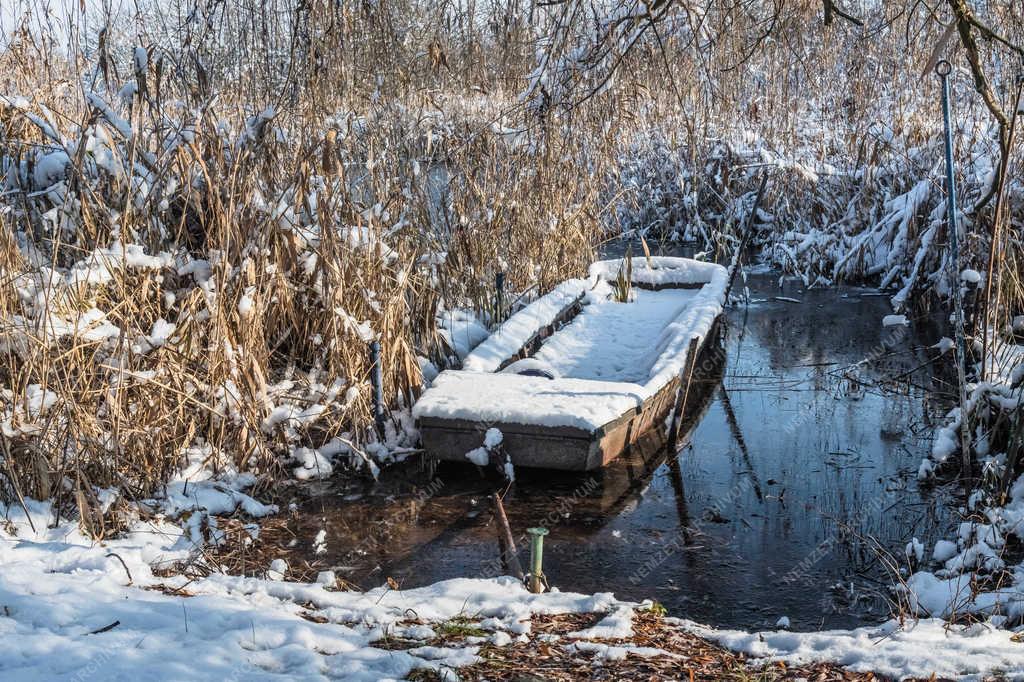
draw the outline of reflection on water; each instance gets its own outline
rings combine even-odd
[[[928,546],[952,523],[947,491],[917,489],[916,466],[928,450],[933,421],[943,410],[928,394],[930,376],[918,367],[926,360],[912,334],[882,328],[880,320],[889,310],[886,299],[861,288],[806,291],[791,285],[781,292],[774,277],[752,277],[753,303],[731,309],[722,339],[725,361],[704,361],[703,389],[690,396],[691,431],[679,454],[670,458],[655,438],[602,472],[573,474],[520,470],[504,501],[515,534],[537,524],[551,528],[545,548],[545,574],[562,590],[611,591],[622,598],[658,600],[673,614],[721,626],[770,627],[785,614],[796,629],[854,626],[886,617],[889,577],[878,547],[905,563],[903,548],[915,535]],[[390,576],[409,587],[448,578],[500,574],[498,544],[488,494],[505,486],[499,478],[468,465],[444,464],[430,477],[418,464],[390,471],[377,484],[337,484],[304,505],[311,528],[326,517],[329,551],[319,559],[353,582],[368,588]]]

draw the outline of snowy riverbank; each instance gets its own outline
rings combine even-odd
[[[648,621],[659,607],[618,601],[609,593],[586,595],[562,592],[532,595],[511,578],[449,580],[419,589],[397,590],[385,586],[363,593],[338,590],[332,575],[323,573],[315,584],[217,574],[191,579],[154,568],[186,559],[196,548],[190,529],[163,520],[137,521],[124,536],[97,544],[81,534],[75,521],[54,524],[50,505],[28,501],[32,524],[20,506],[6,509],[0,542],[0,676],[9,680],[62,679],[331,679],[364,680],[401,679],[422,668],[454,680],[467,665],[473,678],[495,652],[549,650],[575,665],[597,667],[637,660],[655,663],[686,677],[687,653],[648,646],[633,626],[642,613]],[[656,621],[661,638],[695,635],[750,655],[752,664],[781,659],[798,666],[822,660],[886,676],[951,677],[1001,671],[1011,679],[1024,679],[1024,648],[1011,632],[978,625],[964,629],[935,620],[909,621],[902,628],[893,622],[874,628],[814,633],[718,631],[684,620],[666,618]],[[558,614],[596,614],[587,626],[557,634],[533,625]]]
[[[949,619],[961,617],[985,618],[998,625],[1024,627],[1024,562],[1015,546],[1024,540],[1024,474],[1020,474],[1020,451],[1021,393],[1024,376],[1024,350],[1009,333],[999,335],[993,331],[994,349],[987,361],[987,381],[967,384],[967,419],[974,460],[971,488],[965,504],[957,510],[962,520],[952,537],[937,542],[933,548],[924,548],[914,540],[907,548],[908,559],[919,570],[907,579],[910,606],[921,613]],[[936,431],[931,456],[922,461],[917,475],[923,480],[942,479],[960,471],[963,413],[959,406],[950,411],[943,425]],[[941,348],[949,349],[948,339],[942,339]]]

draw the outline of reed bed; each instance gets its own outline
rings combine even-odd
[[[324,476],[340,464],[370,470],[416,444],[406,411],[430,370],[457,362],[454,324],[493,326],[505,311],[495,308],[495,280],[504,272],[508,302],[528,298],[585,269],[603,241],[621,233],[695,240],[711,255],[732,255],[761,171],[774,175],[754,240],[771,261],[815,285],[864,280],[900,289],[906,306],[927,290],[947,290],[934,90],[920,85],[920,73],[942,28],[925,22],[916,34],[901,31],[914,18],[889,7],[868,30],[820,28],[817,5],[790,3],[768,35],[759,11],[715,6],[700,30],[678,20],[621,56],[614,84],[567,107],[551,89],[531,89],[530,75],[553,49],[554,12],[516,2],[475,7],[429,2],[334,3],[327,0],[205,3],[140,3],[137,11],[14,31],[0,54],[0,414],[4,497],[52,497],[83,509],[97,506],[95,489],[115,488],[128,497],[148,497],[179,470],[187,452],[206,452],[210,467],[253,471],[267,485],[283,476]],[[965,197],[976,200],[996,153],[990,128],[964,76],[957,91],[964,119],[958,157],[981,171],[965,175]],[[385,397],[393,410],[384,434],[374,432],[367,345],[376,339],[382,346]],[[1020,161],[1013,160],[1003,235],[1010,244],[1021,224]],[[992,215],[982,211],[969,222],[968,263],[983,263]],[[994,72],[1002,92],[1015,77],[1006,69]],[[1019,35],[1021,21],[1007,9],[1007,23]],[[1014,255],[998,263],[1019,273]]]
[[[3,57],[15,79],[0,102],[0,151],[6,183],[0,223],[0,288],[5,494],[69,500],[83,507],[95,488],[117,487],[130,497],[147,497],[176,472],[186,451],[205,448],[211,467],[228,466],[257,473],[270,482],[295,467],[300,478],[330,473],[332,457],[373,470],[393,449],[416,444],[400,409],[383,434],[373,432],[368,343],[381,342],[385,397],[393,408],[408,406],[422,386],[421,366],[447,363],[454,352],[437,324],[441,312],[464,309],[485,320],[492,314],[496,273],[506,271],[509,293],[543,290],[590,263],[598,237],[597,181],[580,180],[581,153],[558,131],[521,141],[492,123],[496,107],[485,97],[452,103],[429,94],[377,101],[355,94],[331,98],[316,84],[303,85],[297,101],[282,107],[241,105],[256,79],[202,93],[203,79],[171,75],[173,55],[143,48],[101,57],[98,64],[49,63],[44,75],[30,72],[34,46],[16,43]],[[57,71],[79,81],[88,69],[98,78],[94,91],[58,87]],[[390,76],[414,78],[420,60],[410,60]],[[594,177],[601,177],[600,158],[592,157]]]

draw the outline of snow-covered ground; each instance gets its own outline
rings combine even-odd
[[[187,680],[340,679],[352,681],[402,679],[418,668],[430,668],[457,680],[457,668],[481,662],[481,646],[519,646],[535,637],[595,664],[632,655],[645,657],[678,656],[662,650],[631,646],[634,613],[651,605],[620,602],[610,593],[586,595],[555,591],[533,596],[513,578],[448,580],[420,589],[394,590],[386,585],[364,593],[335,590],[334,575],[322,573],[315,584],[219,574],[192,580],[152,570],[185,559],[197,548],[189,529],[166,521],[137,521],[125,536],[99,544],[82,535],[74,521],[53,522],[50,505],[28,501],[32,524],[20,506],[2,509],[6,521],[0,531],[0,678],[7,680]],[[815,633],[718,631],[689,621],[667,618],[664,627],[684,629],[757,658],[794,662],[833,661],[856,670],[898,676],[979,678],[996,670],[1013,680],[1024,680],[1024,648],[1010,632],[981,625],[963,628],[935,620],[892,622],[873,628]],[[605,613],[594,626],[556,638],[531,631],[531,614]],[[467,637],[456,645],[432,645],[446,621],[468,618],[485,636]],[[223,509],[245,500],[209,487],[196,495],[213,509]],[[403,639],[410,648],[387,649],[388,640]]]
[[[508,642],[528,628],[521,621],[532,613],[604,612],[617,604],[610,594],[588,596],[565,593],[531,595],[513,579],[453,580],[417,590],[395,591],[385,586],[365,593],[334,591],[330,576],[322,575],[322,584],[303,584],[216,574],[194,581],[179,577],[160,578],[154,574],[151,565],[185,559],[194,546],[186,530],[169,523],[137,523],[126,537],[99,544],[83,536],[72,521],[49,528],[53,513],[47,504],[30,503],[35,532],[21,508],[4,509],[10,521],[0,533],[0,678],[7,680],[89,679],[212,680],[245,679],[335,679],[376,681],[402,678],[417,667],[442,668],[476,662],[475,646],[444,652],[432,650],[387,651],[370,645],[390,636],[428,640],[435,636],[430,627],[402,625],[409,620],[440,622],[462,615],[486,620],[480,627],[510,634],[495,639]]]
[[[969,627],[952,626],[938,618],[906,622],[903,626],[893,620],[876,627],[808,633],[720,631],[702,627],[693,628],[695,632],[734,650],[741,651],[754,657],[798,663],[814,661],[831,661],[855,671],[870,672],[895,678],[910,677],[928,679],[932,677],[979,680],[1001,672],[1009,680],[1024,680],[1024,645],[1016,641],[1012,633],[981,624]]]

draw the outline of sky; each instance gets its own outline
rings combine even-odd
[[[88,32],[90,23],[99,24],[98,18],[109,12],[115,15],[127,16],[136,10],[135,0],[0,0],[0,49],[8,43],[12,32],[27,16],[29,28],[41,34],[50,32],[54,33],[59,42],[67,42],[70,36],[84,29]]]

